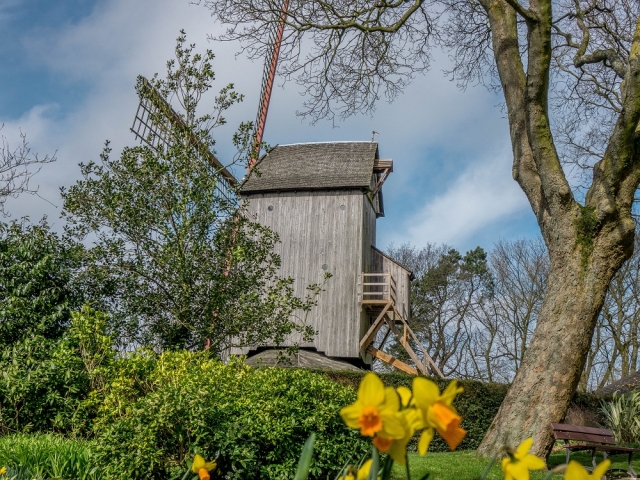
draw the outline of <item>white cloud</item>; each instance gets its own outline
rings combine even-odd
[[[311,126],[294,115],[303,101],[292,82],[274,90],[265,139],[270,144],[325,140],[369,140],[372,130],[378,130],[381,155],[396,159],[396,170],[385,186],[386,210],[396,212],[384,219],[385,232],[403,232],[393,239],[397,244],[409,241],[417,244],[445,241],[455,245],[459,239],[518,212],[527,203],[510,176],[509,153],[489,158],[477,152],[496,151],[496,146],[508,141],[508,127],[496,105],[501,99],[481,88],[471,88],[462,93],[439,72],[446,64],[446,55],[438,55],[430,73],[420,77],[392,104],[381,103],[373,118],[360,115],[339,123],[335,129],[328,121]],[[34,180],[41,185],[40,195],[59,206],[58,186],[72,184],[79,176],[78,163],[97,159],[105,139],[111,140],[115,155],[125,145],[135,141],[129,130],[138,100],[134,90],[136,76],[164,72],[166,60],[172,56],[175,40],[181,27],[187,31],[189,42],[195,42],[198,49],[211,48],[217,54],[213,65],[218,77],[213,91],[233,81],[246,100],[226,115],[229,123],[217,132],[219,157],[223,160],[232,156],[231,135],[241,120],[254,120],[263,65],[235,56],[238,45],[226,43],[206,43],[207,35],[220,30],[205,8],[189,5],[188,0],[104,0],[90,15],[60,30],[37,30],[37,35],[23,39],[31,64],[45,67],[66,81],[67,87],[79,89],[73,106],[36,106],[17,120],[9,122],[5,134],[20,127],[27,133],[35,152],[50,153],[57,151],[58,162],[45,166]],[[46,213],[54,221],[60,211],[38,197],[23,196],[7,205],[14,217],[29,215],[35,219]],[[423,188],[435,171],[439,173],[439,183],[451,185],[444,193]],[[417,201],[405,202],[406,192],[412,192]],[[427,151],[438,151],[438,158],[427,157]],[[386,234],[380,232],[380,242],[386,242]],[[447,164],[442,159],[445,155],[454,160]]]
[[[248,90],[248,84],[259,84],[260,78],[247,74],[248,69],[262,68],[247,61],[235,61],[230,45],[210,45],[205,38],[215,27],[206,10],[171,0],[150,0],[134,2],[126,0],[111,0],[98,4],[96,10],[76,24],[59,31],[38,29],[37,36],[23,39],[31,64],[46,66],[50,71],[63,76],[69,88],[79,87],[75,106],[61,105],[52,116],[53,105],[37,105],[16,120],[4,120],[6,126],[2,133],[15,143],[19,130],[26,132],[34,150],[43,154],[57,152],[57,162],[44,166],[33,182],[41,185],[39,194],[47,200],[32,196],[23,196],[8,202],[7,207],[14,218],[27,215],[37,219],[45,213],[52,221],[58,217],[60,204],[59,187],[70,185],[79,178],[78,163],[97,159],[105,140],[109,139],[116,155],[123,146],[134,143],[134,138],[129,130],[136,110],[138,99],[134,89],[137,74],[148,76],[165,71],[166,61],[172,56],[176,38],[183,27],[187,32],[187,41],[196,43],[198,49],[213,48],[220,51],[213,65],[219,80],[214,90],[238,77]]]
[[[529,206],[524,194],[510,175],[511,154],[506,148],[500,154],[488,156],[473,163],[454,180],[444,193],[428,199],[417,212],[411,215],[406,223],[406,230],[392,239],[396,244],[408,242],[421,247],[429,243],[444,243],[455,246],[465,242],[477,232],[491,225],[523,212],[528,212]]]

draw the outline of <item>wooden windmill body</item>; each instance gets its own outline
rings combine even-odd
[[[249,214],[259,223],[278,233],[280,240],[277,251],[283,261],[279,273],[284,277],[293,277],[296,295],[304,297],[307,285],[321,283],[326,272],[332,275],[325,284],[316,307],[298,318],[317,332],[312,342],[299,344],[302,348],[311,349],[327,357],[341,360],[367,368],[376,357],[408,373],[441,374],[409,327],[411,272],[376,248],[376,220],[384,214],[382,185],[393,168],[393,160],[379,158],[378,144],[374,142],[327,142],[277,146],[262,156],[240,188],[240,194],[248,203]],[[414,364],[414,368],[384,352],[383,348],[390,333],[405,347]],[[233,353],[243,353],[250,357],[269,347],[264,345],[238,349]],[[299,339],[289,338],[284,346],[297,344]],[[411,346],[417,346],[418,354]]]

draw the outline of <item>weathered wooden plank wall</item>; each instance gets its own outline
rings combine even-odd
[[[328,356],[358,358],[362,319],[357,297],[358,279],[364,265],[370,262],[370,243],[363,238],[365,228],[367,238],[375,238],[375,215],[363,223],[363,210],[369,202],[360,190],[342,190],[336,191],[266,193],[250,195],[248,210],[257,222],[279,233],[281,242],[275,251],[282,257],[281,275],[293,277],[296,296],[306,296],[306,285],[322,282],[325,271],[334,276],[326,282],[326,289],[318,298],[318,304],[308,315],[305,321],[319,332],[314,342],[303,346],[313,346]],[[299,343],[300,339],[292,338],[288,344]],[[368,259],[363,258],[363,249]],[[244,354],[250,349],[243,349]],[[241,353],[236,349],[233,353]]]
[[[371,201],[367,195],[362,195],[363,209],[363,215],[362,219],[363,227],[362,244],[361,248],[362,254],[362,261],[361,272],[369,273],[374,271],[373,256],[372,246],[374,246],[376,241],[376,220],[377,220],[375,208]],[[360,329],[358,342],[367,332],[371,324],[371,320],[366,309],[361,308],[360,315]],[[364,359],[366,363],[371,363],[372,357],[364,351],[360,351],[360,356]]]
[[[397,290],[396,306],[399,312],[405,319],[409,320],[410,280],[411,272],[385,255],[385,254],[373,246],[371,247],[373,258],[373,268],[372,272],[377,273],[391,273],[396,282]]]

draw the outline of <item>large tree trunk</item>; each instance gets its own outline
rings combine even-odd
[[[533,340],[500,409],[478,451],[482,455],[492,455],[502,446],[516,446],[529,436],[534,436],[533,453],[545,457],[550,450],[553,440],[550,423],[562,422],[580,379],[596,322],[609,282],[624,260],[629,256],[632,246],[633,230],[611,242],[602,237],[591,254],[578,244],[574,244],[570,252],[551,252],[551,266],[546,293]]]
[[[575,200],[554,145],[548,113],[548,93],[551,56],[552,1],[548,0],[529,0],[528,10],[514,0],[480,0],[490,21],[494,54],[506,101],[514,156],[513,174],[525,193],[536,216],[550,256],[550,270],[546,293],[532,342],[500,409],[477,453],[491,456],[504,446],[514,447],[527,437],[534,436],[533,453],[544,457],[553,444],[550,423],[562,421],[580,379],[593,332],[609,283],[616,272],[633,251],[634,223],[631,217],[631,205],[640,177],[640,165],[635,143],[635,132],[640,115],[640,22],[633,41],[637,46],[630,57],[630,73],[625,77],[624,104],[603,158],[594,166],[592,183],[583,206]],[[521,63],[515,7],[527,21],[527,65]]]

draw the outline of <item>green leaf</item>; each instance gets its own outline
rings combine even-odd
[[[313,432],[306,441],[301,455],[299,461],[298,466],[294,480],[307,480],[311,463],[316,436]]]
[[[367,480],[377,480],[378,475],[379,471],[379,455],[377,450],[374,446],[372,449],[372,460],[371,467]]]

